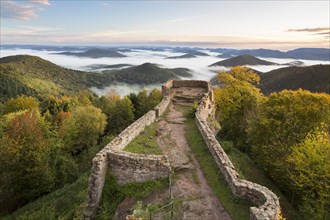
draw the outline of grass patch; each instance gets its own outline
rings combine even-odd
[[[159,155],[163,154],[162,150],[161,149],[157,143],[156,138],[157,123],[152,123],[151,125],[145,128],[146,129],[128,145],[124,148],[124,151],[141,154],[154,154]]]
[[[285,196],[281,192],[278,188],[255,164],[250,158],[249,156],[239,151],[239,150],[232,146],[232,143],[227,141],[220,141],[221,145],[227,154],[242,178],[259,184],[268,188],[276,194],[280,199],[280,203],[284,217],[288,219],[288,220],[293,219],[303,219],[294,209]]]
[[[196,170],[194,170],[196,169],[192,170],[192,178],[194,182],[195,183],[199,185],[200,184],[197,174]]]
[[[85,208],[87,195],[89,172],[83,175],[75,182],[51,193],[17,210],[13,213],[3,218],[4,220],[19,219],[47,219],[51,220],[60,219],[66,220],[67,219],[81,219],[84,208]]]
[[[165,179],[153,180],[142,183],[129,183],[123,186],[119,186],[116,182],[115,178],[108,171],[105,184],[103,190],[102,197],[100,201],[99,208],[96,217],[97,220],[110,219],[119,204],[123,201],[125,197],[133,198],[137,200],[141,199],[147,196],[151,193],[155,191],[162,190],[168,186],[168,180],[166,177]]]
[[[194,119],[190,118],[187,118],[186,125],[186,138],[190,146],[195,157],[200,165],[203,172],[208,183],[219,200],[229,214],[233,220],[243,220],[249,219],[249,209],[250,205],[247,201],[239,199],[234,197],[230,190],[221,173],[217,165],[207,147],[195,123]]]
[[[59,219],[63,220],[82,219],[82,216],[86,203],[89,173],[86,173],[79,178],[75,183],[68,185],[45,196],[17,210],[13,213],[3,218],[5,220],[20,220],[41,219],[54,220]],[[157,190],[161,190],[168,187],[168,179],[154,180],[143,183],[131,183],[124,186],[119,186],[112,175],[107,174],[106,182],[103,191],[102,197],[99,205],[99,209],[96,218],[97,220],[109,219],[117,207],[125,197],[129,197],[137,199],[140,199],[147,196],[152,192]]]

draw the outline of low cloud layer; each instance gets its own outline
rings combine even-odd
[[[217,72],[221,70],[227,70],[227,68],[221,67],[208,67],[211,64],[225,59],[216,57],[218,53],[207,50],[202,50],[201,52],[207,53],[211,56],[203,56],[195,58],[177,59],[165,59],[166,57],[183,55],[183,53],[175,53],[171,50],[157,51],[139,50],[135,49],[130,52],[123,53],[128,57],[118,58],[96,58],[98,59],[91,58],[70,56],[55,54],[61,51],[47,51],[24,49],[3,49],[1,52],[0,57],[11,56],[9,55],[27,54],[37,56],[50,61],[58,65],[72,69],[84,70],[88,70],[88,66],[97,64],[102,65],[126,64],[135,65],[140,65],[147,62],[158,64],[164,68],[175,68],[182,67],[190,69],[193,75],[190,79],[209,80],[216,75]],[[142,87],[137,85],[118,84],[116,85],[110,85],[104,88],[91,88],[97,95],[103,95],[110,89],[115,89],[122,95],[126,95],[132,92],[137,92],[140,90],[145,89],[149,90],[153,88],[160,88],[160,85],[151,85],[146,87]],[[285,67],[280,65],[273,65],[269,66],[250,66],[250,67],[259,71],[264,72],[283,67]],[[276,63],[288,63],[294,61],[294,59],[261,58]],[[330,64],[326,61],[322,61],[302,60],[306,65],[325,64]]]

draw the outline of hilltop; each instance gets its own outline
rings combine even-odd
[[[221,61],[215,63],[210,65],[211,66],[222,66],[229,67],[234,66],[253,65],[278,65],[275,63],[271,62],[257,58],[253,56],[249,55],[245,54],[247,55],[242,55],[231,58]]]
[[[115,64],[111,65],[105,64],[93,64],[91,65],[90,65],[84,67],[90,70],[108,69],[120,69],[126,67],[130,67],[134,65],[128,64]]]
[[[312,92],[321,92],[330,93],[330,65],[315,65],[311,66],[301,67],[293,66],[281,68],[267,72],[262,72],[255,70],[251,68],[248,68],[256,73],[260,78],[260,82],[258,86],[265,95],[268,95],[272,92],[276,92],[284,90],[294,90],[301,89],[308,90]],[[213,76],[211,80],[211,84],[217,86],[221,86],[218,81],[217,76]]]
[[[209,56],[209,55],[203,52],[202,52],[195,50],[181,50],[187,53],[183,54],[185,55],[175,56],[168,57],[165,59],[177,59],[192,58],[196,58],[198,56]]]
[[[314,66],[300,67],[287,67],[274,70],[270,71],[266,73],[260,74],[261,79],[259,87],[264,94],[270,94],[271,92],[284,90],[285,89],[292,90],[296,90],[300,88],[314,92],[321,92],[330,93],[330,65],[312,65]]]
[[[122,83],[146,85],[151,84],[163,83],[171,79],[177,79],[180,77],[191,77],[190,70],[185,68],[180,68],[170,69],[162,68],[155,64],[147,63],[140,65],[122,69],[108,70],[101,73],[88,72],[73,70],[61,67],[39,57],[26,55],[18,55],[6,57],[0,59],[0,87],[1,101],[24,94],[33,96],[42,99],[50,95],[57,96],[68,95],[72,95],[80,91],[93,87],[103,88],[114,83]]]
[[[35,96],[41,98],[50,95],[57,96],[67,94],[72,94],[78,91],[83,90],[88,88],[86,84],[87,80],[87,74],[83,72],[64,68],[38,57],[26,55],[19,55],[6,57],[0,59],[0,93],[3,100],[22,94]]]
[[[282,58],[307,59],[305,60],[317,60],[330,61],[330,49],[328,48],[300,48],[284,52],[278,50],[264,49],[243,49],[241,50],[237,49],[216,48],[214,49],[209,50],[213,52],[223,53],[218,57],[221,58],[227,58],[240,55],[249,54],[253,56],[263,57]]]
[[[94,49],[90,49],[84,52],[69,52],[55,53],[57,54],[73,56],[82,57],[96,58],[109,57],[115,58],[126,57],[126,56],[121,53],[120,53],[115,49],[106,49],[108,50],[95,48]]]
[[[114,82],[122,82],[130,84],[136,84],[145,85],[152,84],[163,83],[171,79],[177,79],[182,76],[189,74],[185,68],[168,69],[162,68],[155,64],[149,63],[144,63],[144,64],[119,70],[111,71],[103,71],[104,75],[112,78]]]

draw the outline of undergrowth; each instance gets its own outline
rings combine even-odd
[[[116,182],[115,178],[108,171],[106,179],[106,182],[104,186],[101,200],[99,205],[99,209],[96,218],[98,220],[109,219],[114,213],[117,207],[124,199],[126,197],[132,198],[138,200],[143,198],[147,196],[151,193],[155,191],[161,190],[167,187],[168,183],[168,178],[163,179],[153,180],[142,183],[129,183],[123,186],[119,186]]]

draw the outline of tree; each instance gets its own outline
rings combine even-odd
[[[221,127],[221,133],[229,140],[233,141],[234,145],[244,151],[247,149],[247,130],[249,121],[257,115],[258,105],[263,98],[260,90],[253,86],[259,82],[259,76],[249,69],[244,67],[236,66],[238,67],[233,67],[227,72],[220,72],[218,75],[218,80],[224,86],[215,90],[215,100],[217,108],[217,113]]]
[[[111,89],[107,91],[106,97],[110,103],[114,104],[118,101],[120,100],[120,96],[116,90],[115,89]]]
[[[112,107],[109,115],[108,118],[107,133],[113,134],[117,134],[124,130],[129,125],[134,122],[134,109],[132,103],[129,98],[125,97],[124,98],[116,102],[115,106]]]
[[[248,130],[249,137],[249,141],[253,146],[253,152],[256,157],[258,162],[269,172],[271,176],[276,177],[277,179],[281,178],[281,174],[283,169],[282,165],[285,161],[286,157],[291,153],[291,146],[295,145],[304,139],[309,132],[318,127],[323,123],[328,126],[330,122],[330,96],[326,94],[317,94],[302,90],[292,91],[285,90],[278,93],[272,93],[260,107],[259,116],[253,121],[251,123]],[[283,179],[284,183],[287,180]]]
[[[143,90],[139,92],[137,96],[137,105],[133,107],[135,107],[135,118],[137,119],[139,118],[149,111],[150,107],[148,100],[148,94],[146,90]]]
[[[155,107],[161,102],[162,98],[162,93],[158,88],[157,90],[156,88],[152,90],[149,94],[148,99],[150,104],[150,108],[149,110]]]
[[[154,89],[148,94],[149,93],[145,90],[143,90],[138,93],[138,95],[137,95],[134,93],[129,94],[128,98],[130,99],[132,103],[135,110],[135,119],[137,119],[139,118],[152,109],[159,104],[162,99],[162,94],[160,90],[158,89]]]
[[[13,98],[9,99],[8,101],[4,103],[3,110],[3,114],[7,114],[12,112],[16,112],[18,111],[31,109],[40,107],[39,106],[39,102],[34,98],[30,96],[19,96],[21,97]]]
[[[1,120],[2,134],[0,138],[0,196],[1,204],[7,204],[3,208],[9,210],[17,207],[43,194],[51,191],[54,187],[54,172],[49,165],[49,160],[50,150],[47,143],[47,138],[49,134],[48,126],[40,115],[39,111],[35,109],[27,111],[8,114]]]
[[[287,176],[290,182],[292,191],[297,195],[296,201],[302,214],[308,219],[330,219],[330,209],[329,211],[330,203],[330,162],[329,158],[330,154],[330,136],[324,125],[320,128],[318,128],[308,134],[302,142],[296,145],[292,146],[292,151],[287,158],[286,162],[288,163],[287,170]]]
[[[69,149],[73,155],[78,155],[82,150],[87,150],[87,154],[89,159],[89,148],[97,144],[98,137],[103,134],[106,124],[106,115],[102,113],[100,109],[95,107],[91,105],[85,106],[80,106],[73,110],[71,115],[65,118],[59,131],[65,142],[68,145]]]
[[[320,176],[326,170],[315,171],[315,169],[327,169],[324,160],[324,151],[319,149],[316,145],[322,145],[322,139],[320,135],[308,135],[319,127],[325,127],[325,131],[329,129],[330,121],[330,96],[323,93],[318,94],[303,90],[291,91],[285,90],[278,93],[273,93],[261,104],[258,117],[249,124],[248,134],[249,142],[253,147],[253,154],[256,161],[276,183],[279,187],[287,196],[291,196],[292,204],[297,199],[296,206],[305,206],[304,210],[311,207],[315,208],[319,205],[315,201],[320,199],[319,193],[324,194],[319,189],[325,185],[315,183],[316,179],[322,181],[325,177]],[[314,196],[314,205],[309,204]],[[309,197],[309,203],[302,200]],[[308,170],[302,163],[311,167]],[[298,166],[296,171],[293,166]],[[312,194],[306,195],[307,191]],[[312,153],[309,155],[302,155]]]

